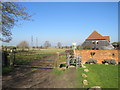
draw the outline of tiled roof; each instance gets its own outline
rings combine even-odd
[[[92,34],[90,34],[88,38],[85,40],[94,40],[105,39],[109,41],[110,41],[110,40],[109,36],[103,36],[96,31],[93,31]]]
[[[110,42],[110,37],[108,36],[103,36],[104,38]]]

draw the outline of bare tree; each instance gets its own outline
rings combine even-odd
[[[11,29],[16,25],[16,21],[17,22],[20,20],[30,20],[31,15],[28,14],[25,7],[22,6],[16,2],[1,2],[0,0],[0,13],[3,13],[1,14],[0,15],[0,41],[8,42],[12,39],[11,34],[12,36]]]
[[[45,41],[44,46],[45,47],[47,48],[51,46],[51,45],[49,41]]]
[[[23,49],[22,50],[26,49],[24,48],[29,48],[29,45],[27,41],[23,41],[21,42],[16,46]]]
[[[62,45],[59,41],[57,44],[58,48],[61,48]]]

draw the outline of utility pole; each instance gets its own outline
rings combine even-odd
[[[31,36],[31,46],[33,49],[33,36]]]
[[[38,46],[38,38],[36,36],[36,49]]]

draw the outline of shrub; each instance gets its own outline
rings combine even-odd
[[[115,65],[116,63],[117,62],[113,59],[103,59],[105,60],[101,62],[104,64],[106,63]]]
[[[91,64],[89,63],[96,64],[97,62],[97,60],[95,59],[90,59],[85,63],[87,64]]]
[[[83,49],[86,50],[91,50],[93,48],[90,46],[84,46]]]
[[[60,64],[60,68],[65,67],[67,66],[64,64]]]

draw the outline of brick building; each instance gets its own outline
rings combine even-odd
[[[93,49],[96,50],[101,49],[105,50],[103,49],[114,49],[114,48],[110,43],[110,36],[103,36],[96,31],[93,31],[89,36],[84,42],[82,45],[83,47],[88,46],[89,46]]]

